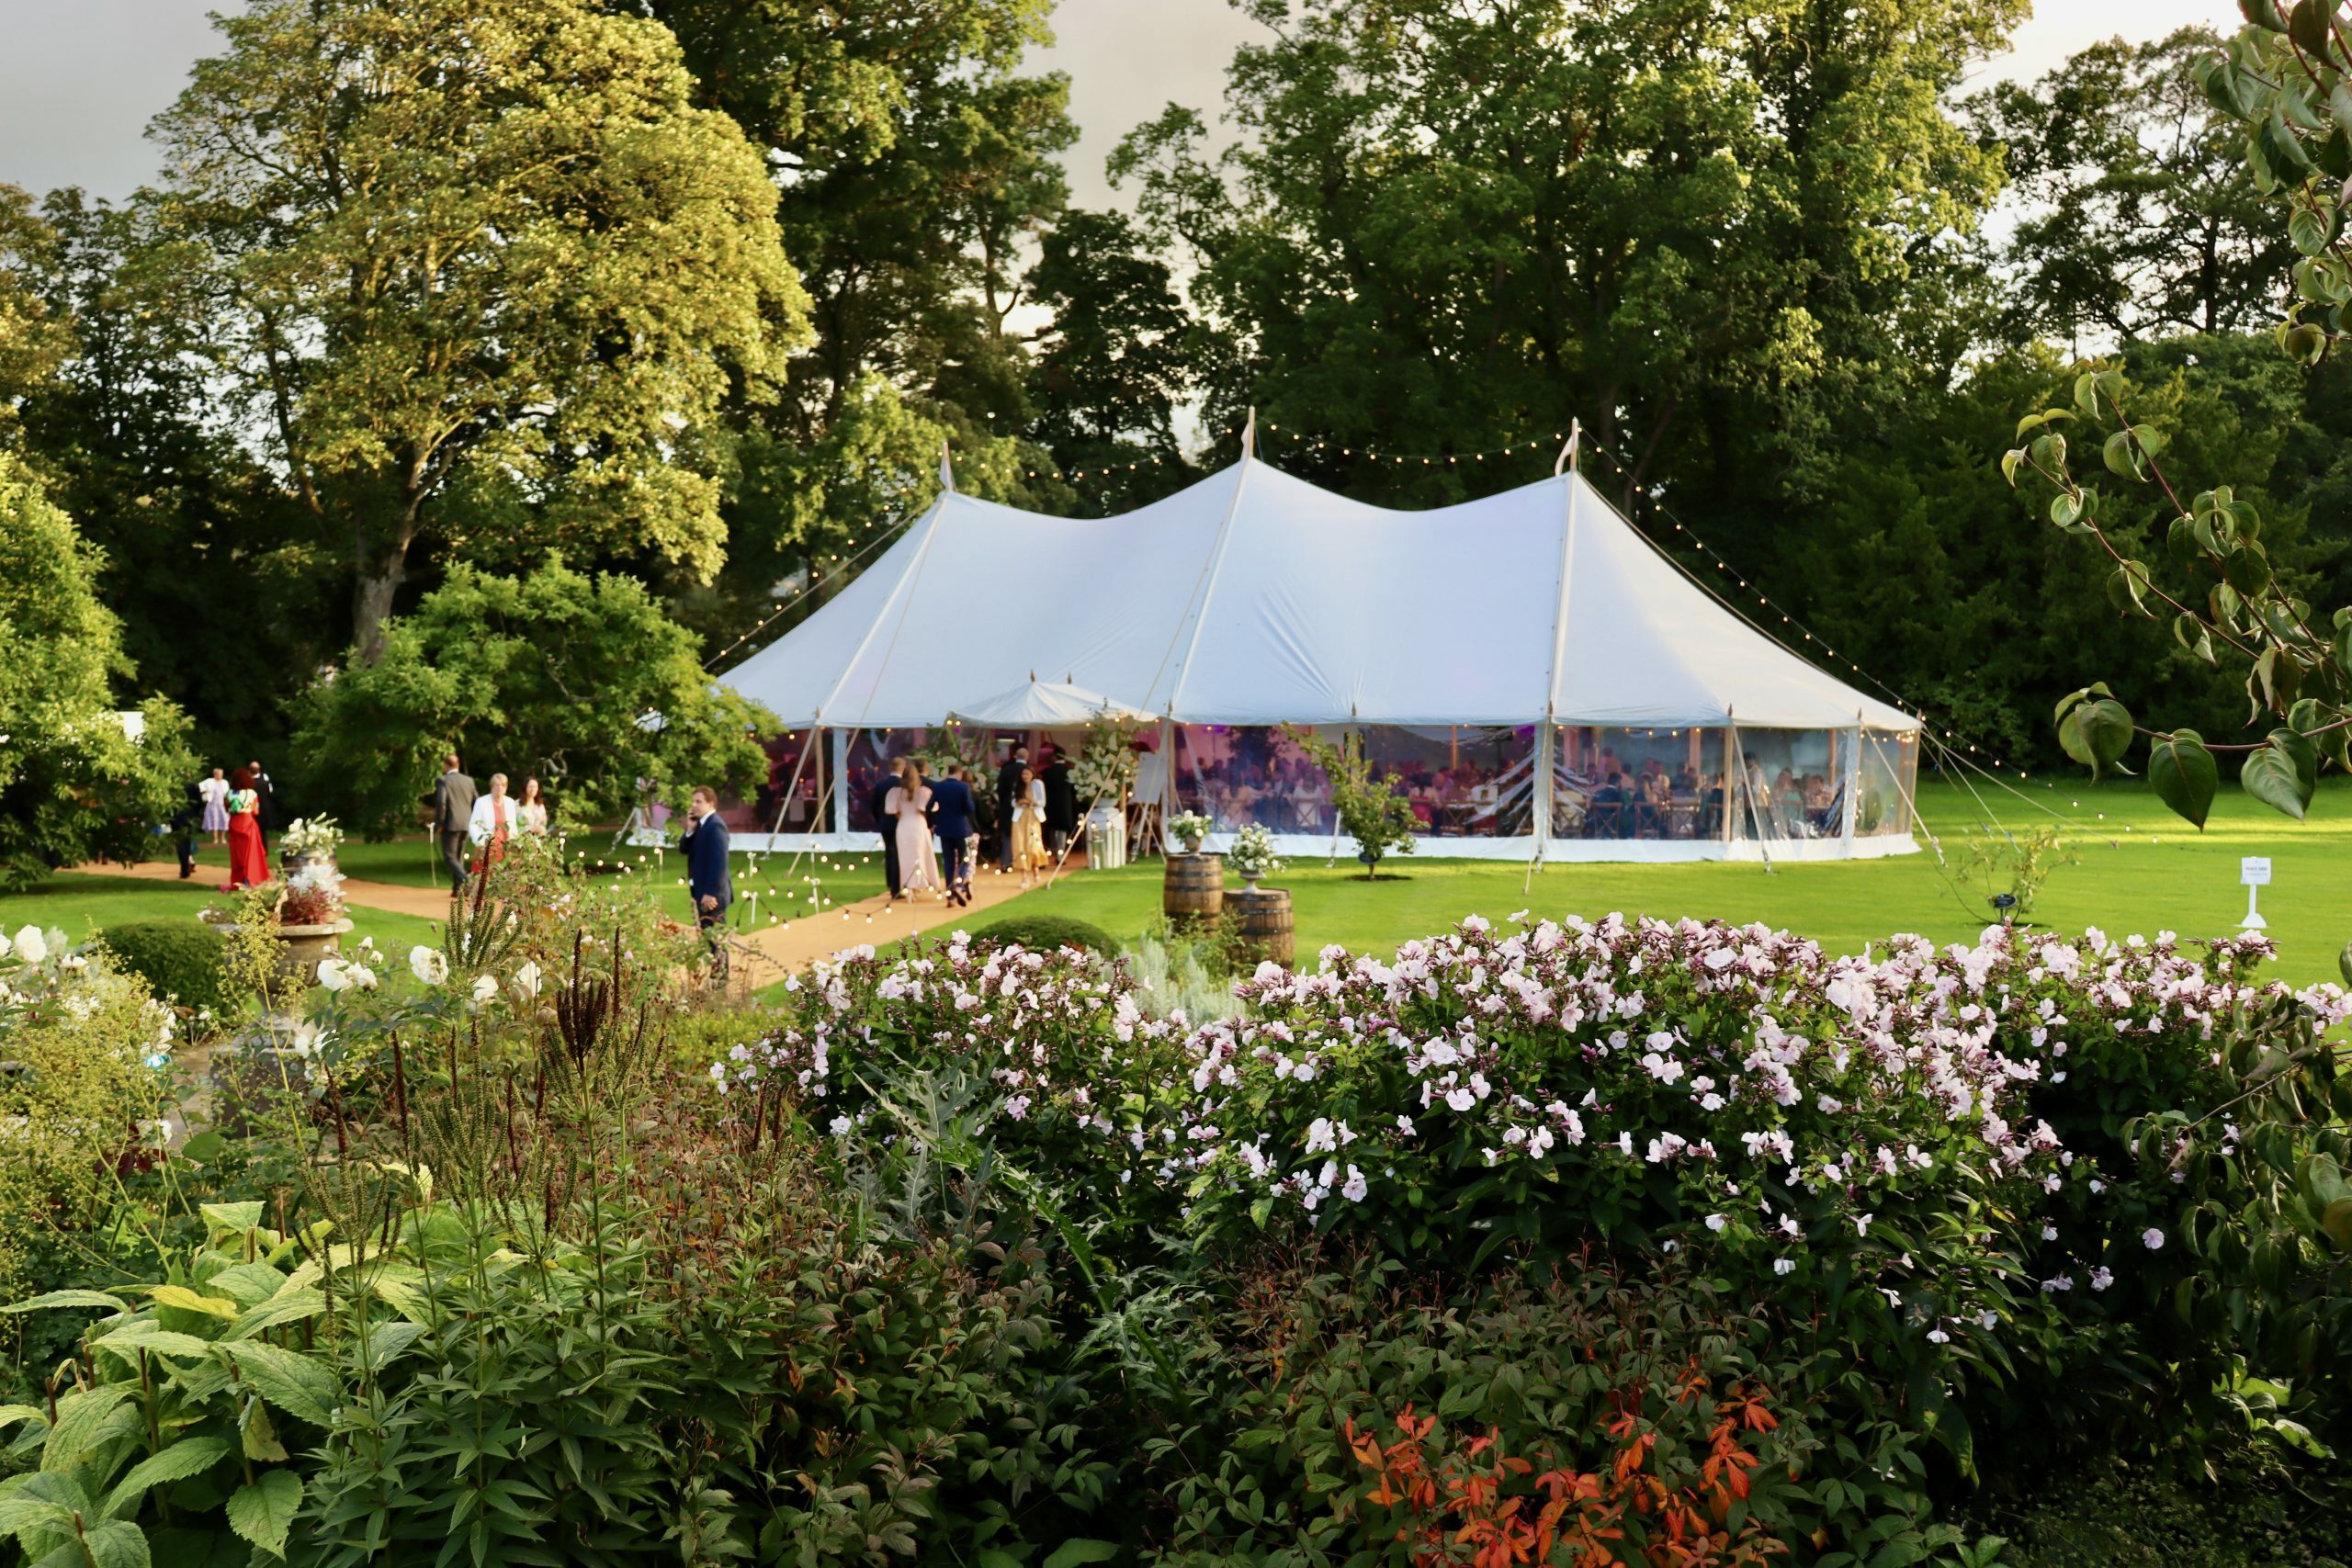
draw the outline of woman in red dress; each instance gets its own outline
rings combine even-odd
[[[242,768],[232,777],[233,787],[226,802],[229,817],[228,840],[231,877],[224,892],[257,886],[269,880],[266,847],[258,822],[259,796],[249,771]]]

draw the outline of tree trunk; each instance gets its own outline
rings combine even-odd
[[[385,645],[384,625],[390,615],[395,597],[405,579],[405,544],[392,546],[373,561],[363,559],[356,569],[352,607],[354,653],[361,663],[371,665],[380,658]]]

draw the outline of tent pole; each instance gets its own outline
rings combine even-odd
[[[1532,888],[1532,878],[1546,855],[1554,819],[1555,755],[1557,745],[1557,728],[1548,719],[1536,728],[1536,770],[1530,786],[1534,816],[1532,825],[1532,850],[1522,886],[1523,896]]]
[[[833,822],[835,835],[846,839],[848,832],[848,799],[843,785],[846,780],[847,755],[849,743],[848,730],[835,726],[830,737],[831,750],[833,782]]]
[[[1767,836],[1767,829],[1752,793],[1746,784],[1746,772],[1744,752],[1738,743],[1736,723],[1729,731],[1736,761],[1735,775],[1751,823],[1755,829],[1762,862],[1768,874],[1777,874],[1771,861]]]
[[[1857,825],[1858,805],[1859,761],[1862,734],[1862,716],[1858,710],[1856,726],[1851,732],[1843,773],[1842,788],[1844,796],[1841,827],[1842,857],[1851,859]]]

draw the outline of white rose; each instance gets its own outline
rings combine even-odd
[[[513,984],[517,993],[526,1000],[536,998],[540,992],[543,976],[541,969],[536,963],[526,961],[513,977]]]
[[[495,977],[485,974],[475,976],[471,989],[471,999],[476,1006],[483,1005],[497,995],[498,986]]]
[[[447,965],[446,955],[436,949],[419,945],[412,948],[408,959],[409,966],[419,981],[427,986],[438,986],[447,980]]]
[[[0,933],[0,960],[5,960],[9,956],[12,951],[12,943],[9,938],[4,933]]]
[[[28,923],[19,931],[14,940],[14,945],[17,955],[26,963],[36,964],[42,963],[48,955],[48,946],[43,932],[37,927]]]
[[[339,959],[330,958],[320,961],[317,970],[317,978],[321,986],[331,992],[341,992],[353,983],[346,964]]]

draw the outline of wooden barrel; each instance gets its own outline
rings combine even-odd
[[[1223,855],[1211,853],[1197,853],[1186,855],[1171,854],[1166,858],[1163,888],[1163,912],[1177,925],[1215,922],[1221,915],[1224,898]]]
[[[1269,959],[1287,968],[1295,965],[1295,937],[1290,892],[1277,888],[1247,888],[1231,896],[1238,913],[1238,938],[1258,959]]]

